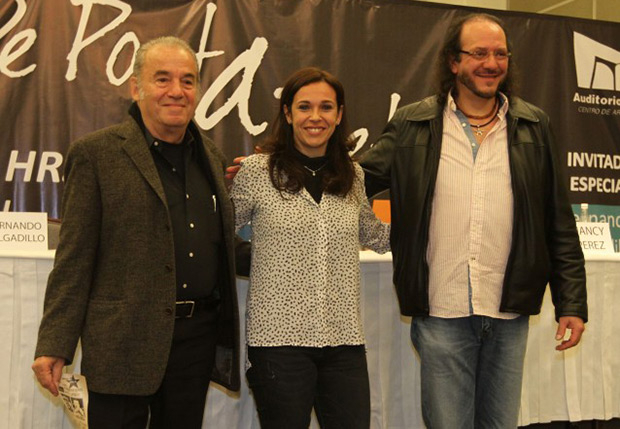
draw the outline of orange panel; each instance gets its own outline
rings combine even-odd
[[[379,199],[373,201],[373,205],[372,207],[374,212],[379,219],[384,222],[389,223],[391,222],[391,218],[390,201],[388,200],[377,200]]]

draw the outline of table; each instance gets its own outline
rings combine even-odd
[[[620,304],[620,255],[603,256],[588,256],[586,264],[590,312],[590,319],[581,344],[574,349],[560,353],[554,350],[555,324],[550,296],[546,293],[541,314],[531,318],[521,403],[520,425],[553,421],[604,420],[620,416],[620,341],[614,329],[620,324],[620,312],[614,308]],[[46,429],[72,428],[58,401],[38,386],[30,369],[34,351],[47,277],[53,262],[53,251],[34,253],[0,252],[0,377],[4,382],[0,384],[0,429]],[[409,339],[410,319],[400,316],[392,283],[391,256],[361,252],[363,318],[366,333],[371,392],[371,429],[410,429],[423,428],[420,407],[419,363]],[[205,427],[250,429],[259,428],[253,401],[246,384],[242,383],[241,393],[233,394],[215,386],[210,387],[205,414]],[[240,314],[244,314],[248,282],[240,278],[237,284],[240,304]],[[79,372],[79,353],[76,362],[69,370]],[[319,428],[314,419],[311,428]]]
[[[552,421],[572,421],[607,420],[620,417],[620,337],[616,334],[620,321],[620,254],[607,256],[599,255],[586,255],[586,265],[588,292],[589,320],[579,346],[560,353],[555,351],[553,338],[556,330],[550,294],[546,292],[541,314],[530,318],[530,327],[525,364],[520,416],[520,424],[545,423]]]

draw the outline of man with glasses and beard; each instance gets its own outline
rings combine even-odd
[[[558,322],[556,350],[565,350],[578,344],[587,318],[584,260],[547,116],[542,110],[514,96],[510,46],[503,23],[492,15],[475,14],[464,17],[450,27],[438,59],[438,94],[398,110],[375,145],[365,155],[361,163],[365,171],[367,192],[372,195],[389,188],[391,194],[394,279],[402,315],[412,316],[411,337],[421,361],[423,418],[428,428],[509,428],[517,425],[529,315],[539,313],[546,285],[550,285]]]

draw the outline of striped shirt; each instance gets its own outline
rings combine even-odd
[[[514,313],[501,313],[499,309],[505,270],[511,246],[513,221],[513,199],[508,151],[506,117],[509,101],[502,95],[503,102],[498,113],[499,119],[483,139],[482,144],[478,145],[468,121],[457,109],[453,99],[450,95],[443,114],[443,136],[441,154],[432,207],[427,255],[429,267],[429,288],[430,316],[452,318],[479,315],[505,319],[517,317]]]

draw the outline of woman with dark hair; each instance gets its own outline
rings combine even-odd
[[[237,230],[250,222],[252,226],[252,262],[247,309],[246,340],[248,348],[247,377],[255,399],[262,428],[308,428],[313,405],[321,427],[369,428],[370,415],[369,387],[360,304],[359,245],[383,253],[389,250],[389,225],[381,223],[374,215],[365,196],[363,171],[348,155],[354,144],[348,139],[343,86],[334,76],[317,68],[305,68],[293,73],[282,90],[279,109],[270,137],[263,143],[261,153],[246,158],[235,178],[231,194],[235,206]]]

